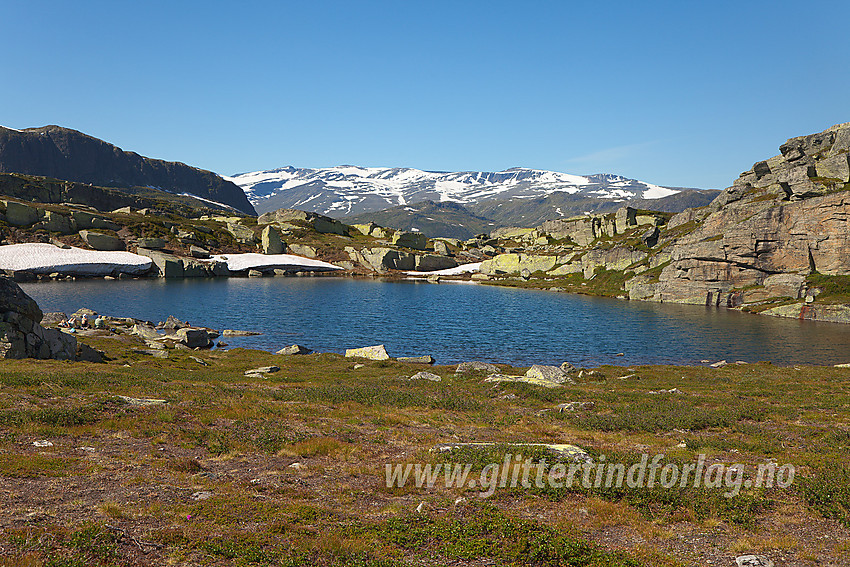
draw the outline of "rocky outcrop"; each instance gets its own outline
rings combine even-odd
[[[309,226],[319,233],[327,233],[345,236],[349,235],[349,227],[337,220],[317,213],[298,210],[296,209],[279,209],[271,212],[265,213],[258,218],[258,224],[285,223],[291,223],[295,221],[299,222],[306,226]]]
[[[708,215],[701,219],[688,212],[678,214],[668,224],[673,227],[696,222],[692,230],[675,241],[670,248],[671,263],[662,270],[656,283],[642,282],[631,286],[630,297],[641,299],[728,306],[732,307],[773,297],[800,298],[804,288],[805,276],[813,272],[828,275],[850,274],[850,203],[848,157],[850,150],[850,123],[834,127],[822,133],[791,139],[780,147],[781,155],[755,164],[751,170],[745,172],[708,207]]]
[[[248,214],[257,214],[242,189],[212,172],[199,169],[177,162],[170,162],[144,157],[132,152],[126,152],[111,144],[71,129],[51,125],[39,128],[31,128],[21,131],[0,127],[0,172],[27,174],[110,187],[155,187],[174,193],[189,193],[217,203],[223,203]],[[132,203],[116,203],[110,210],[122,205]]]
[[[75,338],[56,329],[45,329],[40,324],[43,315],[37,304],[15,283],[7,278],[0,276],[0,358],[29,358],[74,360],[77,356],[77,342]]]

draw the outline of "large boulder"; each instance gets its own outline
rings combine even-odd
[[[273,226],[267,225],[262,229],[260,238],[261,242],[261,246],[264,254],[280,254],[284,252],[284,246],[281,240],[279,232]]]
[[[46,359],[50,358],[72,360],[77,357],[77,341],[73,336],[54,329],[45,329],[40,324],[42,313],[36,303],[13,281],[4,277],[0,277],[0,358],[35,358]]]
[[[30,226],[37,222],[39,217],[38,210],[34,207],[13,201],[3,201],[6,208],[6,219],[8,223],[14,226]]]
[[[180,278],[184,277],[183,260],[173,255],[157,251],[139,248],[136,252],[140,255],[150,257],[160,277],[169,278]]]
[[[206,329],[192,328],[187,327],[179,329],[175,332],[175,336],[179,342],[190,348],[209,348],[213,346],[213,342],[207,330]]]
[[[124,242],[118,237],[86,230],[81,230],[79,233],[84,242],[94,249],[100,251],[115,251],[124,250],[125,248]]]
[[[167,243],[164,239],[160,238],[150,237],[144,237],[140,238],[136,241],[137,247],[142,248],[153,250],[157,250],[165,248]]]
[[[252,229],[237,222],[228,222],[226,225],[226,229],[233,237],[237,242],[245,244],[252,244],[256,242],[256,237]]]
[[[392,244],[402,247],[418,250],[425,250],[427,247],[428,239],[425,235],[418,232],[399,231],[395,233],[392,239]]]
[[[345,357],[363,358],[373,360],[386,360],[390,358],[386,350],[384,345],[378,345],[374,346],[349,349],[345,350]]]
[[[529,381],[534,383],[547,382],[558,384],[562,384],[568,382],[573,382],[569,375],[561,367],[540,365],[534,365],[524,374]]]
[[[433,271],[447,269],[456,267],[458,264],[455,259],[446,256],[431,254],[427,254],[423,255],[417,255],[415,258],[415,270],[420,271]]]
[[[43,219],[41,223],[44,229],[50,232],[58,232],[64,235],[73,234],[74,230],[71,223],[71,219],[67,216],[53,211],[46,211]]]

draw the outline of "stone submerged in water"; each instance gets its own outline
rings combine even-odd
[[[346,349],[345,353],[345,357],[355,357],[373,360],[387,360],[390,358],[383,344],[373,346],[349,349]]]

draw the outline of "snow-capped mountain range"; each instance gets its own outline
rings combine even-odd
[[[344,165],[319,169],[287,167],[271,170],[237,174],[226,179],[242,187],[251,203],[259,213],[282,208],[294,208],[312,211],[339,218],[429,200],[437,202],[444,201],[472,204],[490,200],[503,200],[540,197],[559,192],[606,200],[627,201],[635,199],[658,199],[678,193],[682,188],[663,187],[613,174],[598,174],[583,176],[550,171],[520,168],[512,168],[497,172],[432,172],[409,168],[372,168]]]

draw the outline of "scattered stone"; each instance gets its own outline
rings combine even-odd
[[[850,368],[850,363],[843,363],[841,364],[837,364],[833,366],[836,368]]]
[[[275,373],[280,371],[280,367],[276,366],[264,366],[266,367],[261,367],[254,369],[248,370],[243,373],[247,376],[252,375],[258,375],[262,376],[264,374]]]
[[[429,372],[421,371],[410,377],[410,380],[418,380],[422,379],[437,382],[441,382],[441,377],[435,374]]]
[[[32,443],[34,447],[44,448],[49,447],[53,447],[54,445],[53,443],[47,440],[37,440]]]
[[[463,504],[467,502],[467,498],[463,497],[459,497],[455,499],[454,504],[456,506]]]
[[[116,397],[118,398],[126,403],[130,405],[137,406],[142,406],[165,405],[168,403],[166,399],[140,398],[134,398],[120,395]]]
[[[204,360],[198,357],[194,356],[189,356],[190,359],[203,366],[209,366],[209,364]]]
[[[357,370],[358,369],[364,368],[366,366],[363,364],[358,364],[360,363],[353,365],[353,369]]]
[[[735,362],[736,365],[745,365],[749,364],[749,363],[745,361],[740,361],[740,360]]]
[[[426,503],[423,500],[416,508],[416,512],[421,514],[424,511]]]
[[[94,453],[98,450],[94,447],[86,446],[81,446],[76,448],[79,450],[88,453]]]
[[[345,357],[355,357],[373,360],[387,360],[390,358],[383,344],[373,346],[350,349],[346,349]]]
[[[301,470],[307,467],[301,463],[299,462],[295,462],[287,466],[290,468],[297,470]]]
[[[577,371],[577,369],[575,366],[568,362],[564,362],[560,365],[560,369],[565,373],[571,373]]]
[[[263,334],[259,332],[239,330],[227,329],[223,329],[221,335],[224,337],[252,336],[262,335]]]
[[[682,395],[685,393],[677,388],[672,388],[668,390],[649,391],[648,394],[655,395],[667,394]]]
[[[595,408],[595,403],[588,401],[583,402],[579,401],[573,401],[560,404],[554,407],[561,413],[566,412],[572,412],[582,410],[589,410]]]
[[[484,381],[487,382],[524,382],[539,385],[544,387],[553,388],[561,386],[561,384],[549,381],[542,381],[530,378],[526,376],[508,375],[498,373],[489,375]]]
[[[423,355],[425,356],[413,357],[397,357],[397,361],[406,363],[421,364],[427,364],[429,365],[434,363],[434,358],[430,355]]]
[[[167,243],[164,239],[160,238],[139,238],[136,242],[137,247],[146,249],[157,250],[165,248]]]
[[[625,356],[625,353],[624,353],[620,352],[622,353],[618,353],[614,356],[621,357]]]
[[[557,456],[578,462],[588,462],[592,459],[585,450],[577,446],[569,444],[518,443],[501,444],[493,443],[471,442],[473,443],[454,443],[437,445],[430,451],[440,453],[452,451],[459,448],[471,447],[474,448],[478,447],[483,448],[491,447],[497,445],[506,445],[515,449],[519,455],[523,448],[543,448]]]
[[[206,500],[212,497],[214,493],[207,491],[199,491],[191,494],[190,498],[195,501],[199,501]]]
[[[637,374],[632,373],[627,375],[621,376],[616,379],[620,380],[635,379],[639,379],[637,375]]]
[[[478,372],[485,372],[493,374],[496,374],[500,372],[499,368],[493,364],[475,361],[463,362],[458,365],[455,372],[459,374]]]
[[[248,272],[248,277],[263,277],[264,273],[260,271],[255,269],[249,269]]]
[[[710,364],[711,369],[712,368],[721,368],[727,365],[728,364],[726,360],[723,360]]]
[[[312,350],[297,344],[294,344],[283,348],[276,352],[276,354],[287,355],[306,355],[312,353]]]
[[[739,556],[735,559],[737,567],[774,567],[774,562],[765,556],[759,555],[745,555]]]
[[[175,330],[191,326],[186,322],[182,321],[174,316],[173,315],[169,315],[165,322],[164,322],[157,326],[169,330]]]
[[[191,245],[189,249],[190,254],[193,258],[202,259],[210,259],[210,252],[204,248],[193,245]]]

